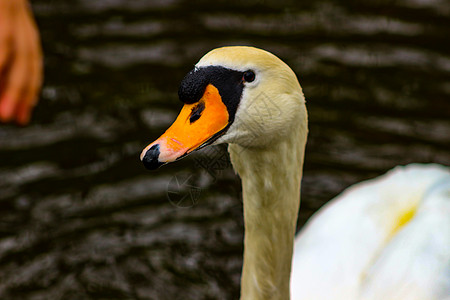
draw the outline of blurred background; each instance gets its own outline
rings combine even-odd
[[[182,78],[207,51],[223,45],[250,45],[270,50],[294,69],[303,87],[309,112],[310,130],[305,161],[299,229],[316,210],[351,184],[382,174],[396,165],[417,162],[450,164],[450,2],[444,0],[310,1],[264,0],[237,1],[127,0],[69,1],[33,0],[32,5],[41,33],[45,57],[45,80],[40,102],[28,127],[0,124],[0,299],[238,299],[242,259],[243,223],[240,180],[231,169],[225,146],[209,148],[153,172],[146,171],[139,159],[141,150],[165,131],[175,118],[182,105],[177,96],[178,85]]]

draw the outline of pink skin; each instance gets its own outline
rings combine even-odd
[[[28,1],[26,0],[0,0],[0,122],[9,122],[13,121],[21,125],[25,125],[29,122],[32,110],[36,103],[41,86],[42,80],[42,55],[38,31],[32,16]]]

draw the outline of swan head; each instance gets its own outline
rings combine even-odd
[[[247,147],[265,148],[270,147],[285,137],[298,122],[306,122],[306,112],[304,96],[295,74],[286,64],[274,55],[266,51],[251,47],[239,46],[216,48],[205,55],[185,77],[182,81],[178,92],[180,100],[184,103],[182,110],[173,124],[161,137],[147,146],[142,152],[140,157],[147,169],[155,169],[162,165],[179,159],[198,149],[211,144],[229,143]]]

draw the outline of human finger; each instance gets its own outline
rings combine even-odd
[[[33,109],[37,101],[42,82],[42,52],[39,39],[39,33],[30,13],[29,14],[26,19],[27,23],[23,24],[25,31],[21,40],[18,40],[18,45],[28,50],[26,58],[28,72],[27,74],[28,78],[23,89],[22,98],[17,105],[15,117],[17,122],[21,125],[26,125],[29,121],[32,109]]]

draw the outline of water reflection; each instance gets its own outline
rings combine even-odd
[[[72,2],[37,0],[33,4],[41,30],[46,54],[46,79],[41,101],[31,126],[21,129],[7,124],[0,127],[0,294],[2,299],[88,299],[111,298],[158,299],[237,299],[239,292],[243,230],[240,184],[229,164],[210,166],[211,157],[226,155],[224,147],[215,148],[213,153],[205,151],[151,173],[144,170],[138,158],[143,146],[160,135],[176,116],[181,106],[176,95],[179,82],[205,52],[220,45],[250,44],[272,51],[285,60],[297,73],[304,89],[310,116],[310,133],[307,148],[299,226],[324,203],[350,184],[380,174],[395,165],[413,162],[435,162],[449,166],[450,110],[448,79],[450,70],[449,46],[444,41],[448,34],[450,6],[446,1],[367,2],[358,5],[352,1],[297,3],[293,1],[256,1],[245,3],[162,1],[82,1]]]

